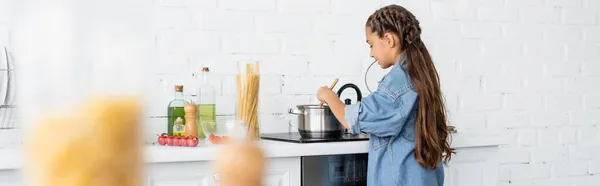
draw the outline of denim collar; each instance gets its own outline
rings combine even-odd
[[[396,62],[392,68],[393,69],[397,68],[406,70],[407,66],[406,60],[407,60],[406,54],[403,54],[400,59]],[[387,74],[383,76],[381,80],[378,81],[378,83],[381,83],[389,74],[388,72]]]
[[[407,58],[406,54],[403,54],[399,60],[395,63],[395,65],[400,67],[404,67],[406,66],[406,62]]]

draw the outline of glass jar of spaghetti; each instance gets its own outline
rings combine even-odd
[[[248,131],[247,135],[250,140],[255,140],[259,139],[259,100],[260,78],[260,73],[259,62],[253,61],[242,61],[237,63],[236,86],[236,119],[242,121],[246,124]]]

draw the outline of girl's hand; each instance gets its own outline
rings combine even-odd
[[[320,87],[317,93],[317,98],[324,103],[328,103],[330,101],[334,99],[337,99],[337,95],[328,87],[327,86],[324,86]]]

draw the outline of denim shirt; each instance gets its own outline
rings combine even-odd
[[[420,165],[416,160],[414,155],[415,145],[415,139],[414,130],[418,95],[407,72],[406,56],[403,56],[382,79],[379,83],[377,90],[370,95],[362,99],[360,103],[345,106],[345,118],[350,128],[348,132],[356,134],[361,132],[369,134],[368,176],[367,185],[374,186],[443,186],[444,174],[442,163],[434,170],[428,169]]]

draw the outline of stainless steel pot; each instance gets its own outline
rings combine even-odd
[[[333,138],[341,136],[345,132],[345,128],[342,126],[328,106],[326,105],[321,106],[317,105],[298,105],[296,109],[290,109],[289,112],[291,114],[298,115],[298,130],[300,134],[303,138]]]

